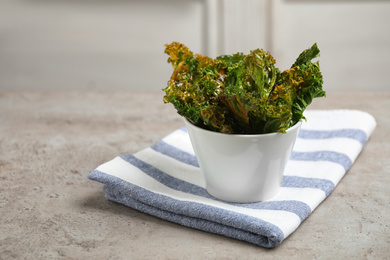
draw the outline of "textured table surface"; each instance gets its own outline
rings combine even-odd
[[[170,105],[163,104],[161,92],[101,91],[82,92],[72,91],[0,91],[0,259],[7,259],[58,259],[259,259],[347,259],[388,259],[390,254],[390,92],[328,92],[326,98],[315,100],[309,109],[359,109],[370,113],[377,119],[377,127],[353,166],[331,194],[297,230],[278,247],[270,250],[232,239],[195,230],[155,218],[105,199],[101,184],[88,180],[87,175],[99,165],[120,154],[136,152],[151,145],[175,129],[182,126],[183,122]]]

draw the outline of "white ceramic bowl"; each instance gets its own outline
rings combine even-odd
[[[209,194],[218,199],[231,202],[246,203],[263,201],[270,199],[276,195],[280,189],[281,181],[285,167],[290,156],[302,122],[302,120],[290,128],[284,134],[276,133],[253,135],[243,135],[225,134],[211,131],[200,128],[185,120],[186,125],[197,159],[206,181],[206,188]]]

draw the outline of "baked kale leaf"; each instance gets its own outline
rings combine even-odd
[[[165,91],[164,102],[173,104],[178,113],[197,126],[214,131],[233,134],[259,134],[276,132],[283,133],[304,117],[303,112],[314,98],[325,96],[325,92],[322,88],[323,80],[318,61],[314,63],[312,60],[319,56],[320,51],[316,44],[301,53],[291,68],[282,72],[275,66],[275,61],[271,54],[261,49],[252,50],[247,56],[241,53],[220,56],[214,59],[198,54],[194,55],[185,45],[175,42],[165,46],[165,52],[170,56],[168,62],[172,64],[174,70]]]

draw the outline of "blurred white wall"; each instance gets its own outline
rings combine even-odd
[[[282,68],[291,66],[300,51],[311,46],[316,41],[321,51],[320,64],[324,79],[324,88],[331,90],[341,89],[354,90],[390,90],[390,84],[388,80],[388,72],[390,68],[390,1],[349,0],[335,1],[316,0],[312,1],[306,0],[275,0],[273,8],[272,35],[272,52]]]
[[[193,51],[200,52],[204,46],[202,32],[204,7],[200,1],[159,0],[0,0],[0,89],[161,89],[165,87],[171,73],[171,68],[167,61],[168,56],[164,52],[164,44],[174,41],[185,42]]]
[[[41,0],[0,0],[0,89],[131,89],[160,90],[165,87],[172,71],[164,51],[164,44],[176,41],[184,43],[195,52],[213,56],[238,52],[246,53],[255,48],[269,49],[277,61],[277,66],[282,69],[288,68],[302,50],[317,42],[321,50],[320,62],[327,90],[343,89],[354,90],[388,90],[390,86],[386,78],[390,65],[390,1],[349,0],[337,1],[313,0]]]

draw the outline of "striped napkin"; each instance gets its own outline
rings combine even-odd
[[[268,201],[244,204],[223,202],[212,197],[205,191],[205,183],[192,148],[188,133],[184,127],[173,132],[154,145],[134,154],[121,155],[101,165],[90,174],[89,178],[104,184],[103,190],[107,199],[120,203],[151,215],[189,227],[245,241],[268,248],[276,247],[295,230],[332,191],[353,163],[376,126],[375,118],[365,112],[353,110],[308,111],[304,112],[307,120],[302,126],[283,177],[281,190],[275,197]]]

